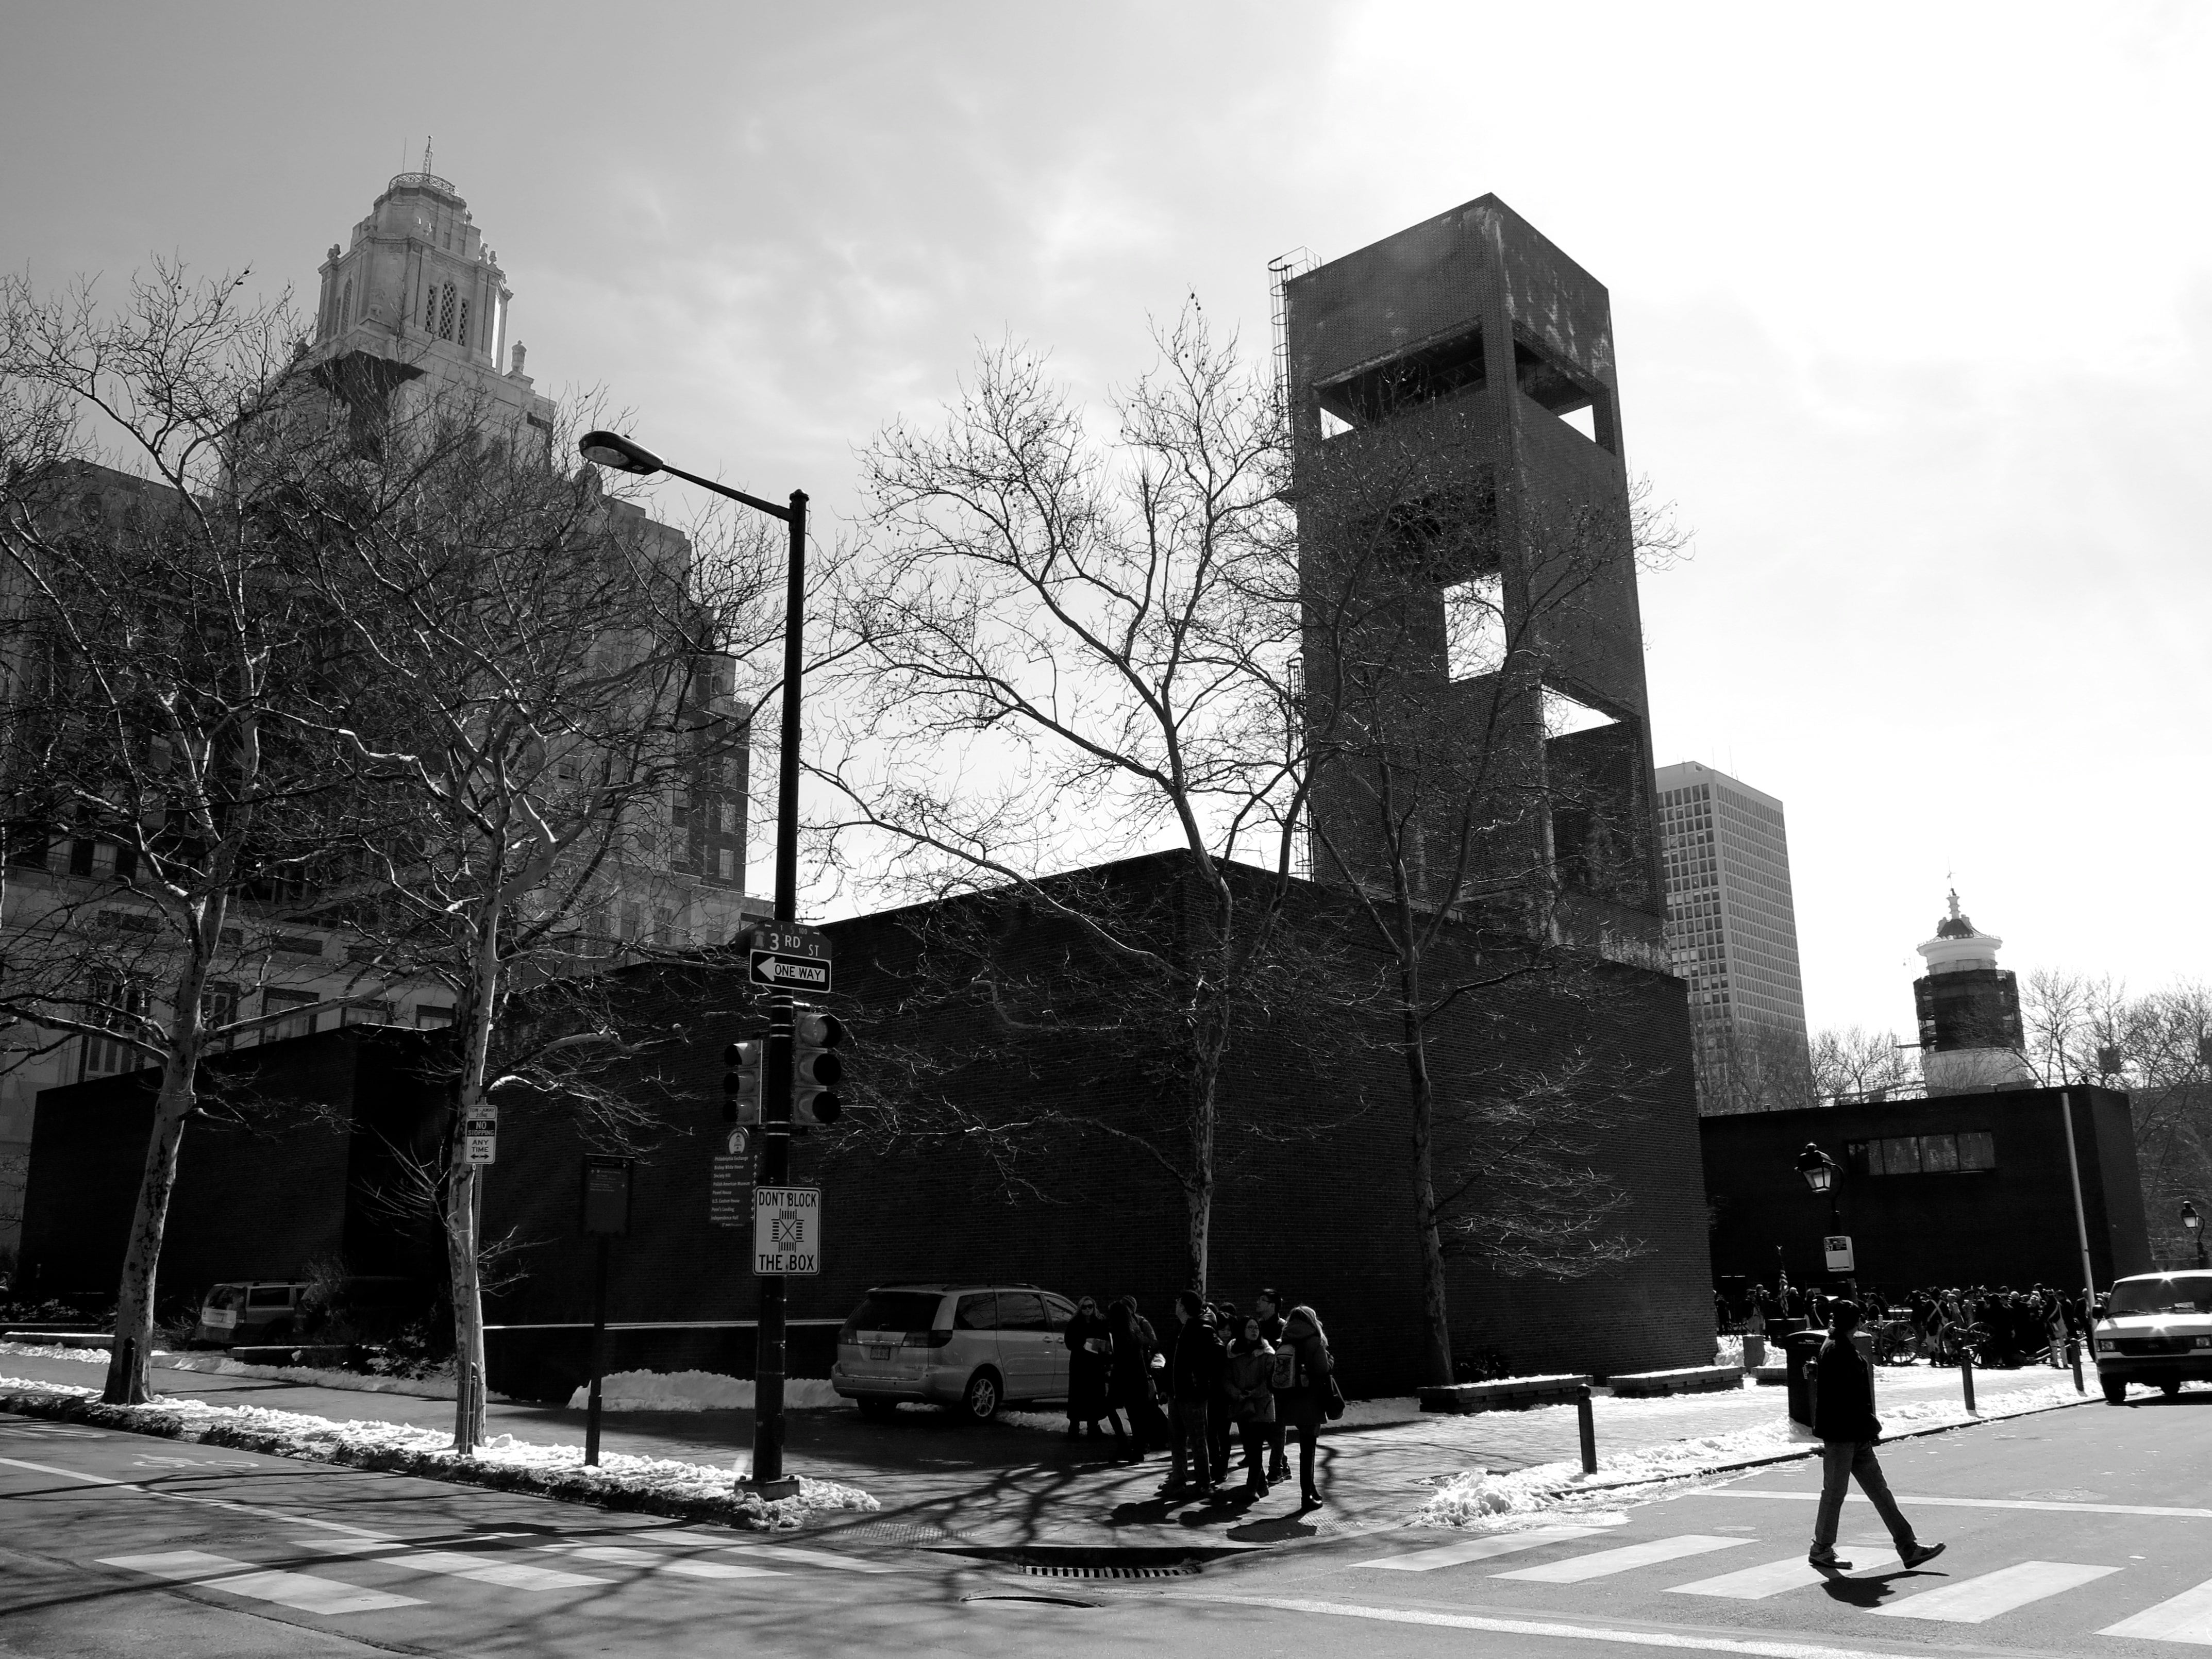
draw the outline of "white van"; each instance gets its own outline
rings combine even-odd
[[[2122,1404],[2129,1382],[2157,1387],[2169,1398],[2178,1394],[2185,1380],[2212,1381],[2212,1270],[2179,1270],[2166,1273],[2136,1275],[2115,1281],[2103,1316],[2094,1325],[2093,1340],[2101,1389],[2108,1403]]]

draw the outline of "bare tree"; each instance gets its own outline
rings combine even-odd
[[[1468,1254],[1503,1272],[1597,1273],[1641,1254],[1641,1243],[1607,1230],[1626,1196],[1584,1160],[1589,1135],[1633,1106],[1653,1082],[1564,1047],[1547,1065],[1503,1078],[1492,1056],[1441,1075],[1432,1049],[1444,1021],[1510,1001],[1579,1000],[1592,1015],[1609,1000],[1595,944],[1568,916],[1584,900],[1637,908],[1650,903],[1651,848],[1640,842],[1633,799],[1649,788],[1647,765],[1632,728],[1560,689],[1551,641],[1586,624],[1587,606],[1638,551],[1656,562],[1678,553],[1683,539],[1643,492],[1632,493],[1626,514],[1602,501],[1523,504],[1517,533],[1504,532],[1495,491],[1440,488],[1431,456],[1439,441],[1377,422],[1350,459],[1322,446],[1297,482],[1304,549],[1304,668],[1311,822],[1321,874],[1344,887],[1389,966],[1385,992],[1405,1068],[1425,1322],[1424,1370],[1439,1383],[1453,1376],[1446,1260]]]
[[[1269,391],[1207,327],[1194,304],[1158,337],[1158,366],[1116,401],[1112,439],[1094,436],[1085,410],[1048,381],[1042,359],[1012,345],[982,353],[974,379],[933,432],[894,424],[864,456],[882,554],[846,598],[842,620],[852,653],[841,690],[848,719],[817,771],[836,790],[848,859],[878,856],[895,889],[925,897],[1000,888],[1073,928],[1154,1006],[1119,1005],[1125,1030],[1155,1053],[1169,1082],[1163,1112],[1146,1121],[1070,1109],[1059,1124],[1138,1146],[1182,1192],[1190,1282],[1206,1285],[1223,1108],[1222,1071],[1246,1009],[1279,964],[1283,902],[1293,878],[1301,740],[1289,691],[1298,635],[1278,416]],[[1171,949],[1146,907],[1099,902],[1100,886],[1052,879],[1076,866],[1159,847],[1182,854],[1187,897]],[[1239,862],[1256,866],[1255,882],[1231,875]]]
[[[1824,1028],[1812,1039],[1810,1060],[1814,1092],[1827,1098],[1845,1095],[1873,1095],[1881,1091],[1916,1088],[1921,1084],[1917,1048],[1904,1045],[1894,1031],[1871,1031],[1856,1025],[1846,1028]]]
[[[295,470],[313,465],[321,441],[283,424],[296,337],[286,304],[247,302],[239,278],[195,283],[180,270],[157,265],[114,316],[103,313],[88,284],[46,298],[10,277],[0,288],[0,559],[4,559],[4,691],[0,742],[9,799],[0,997],[14,1065],[77,1057],[87,1074],[154,1067],[160,1079],[119,1285],[106,1399],[122,1403],[148,1398],[157,1269],[185,1126],[205,1110],[199,1066],[211,1051],[348,1000],[343,990],[302,989],[280,930],[297,916],[301,872],[339,836],[360,834],[331,788],[331,767],[301,722],[331,684],[327,635],[292,578],[292,550],[271,527],[272,475],[234,465],[249,440]],[[91,461],[109,443],[135,471],[125,474]],[[291,1006],[274,1013],[260,992],[289,985]]]
[[[559,443],[502,426],[495,411],[455,392],[413,403],[356,398],[339,422],[355,435],[353,470],[301,482],[288,509],[319,602],[348,640],[354,696],[325,735],[343,748],[356,786],[395,803],[397,829],[353,846],[350,884],[331,881],[325,892],[379,971],[442,984],[453,999],[444,1133],[422,1167],[446,1237],[459,1373],[454,1445],[465,1453],[481,1439],[484,1396],[478,1167],[466,1158],[465,1126],[510,1095],[563,1100],[597,1138],[618,1140],[651,1121],[655,1103],[604,1083],[607,1066],[681,1035],[629,1030],[595,970],[692,937],[680,909],[708,902],[696,830],[735,805],[759,683],[735,684],[776,629],[760,606],[773,565],[758,538],[722,536],[702,548],[602,491],[595,471],[561,471]],[[729,916],[707,943],[727,944]]]

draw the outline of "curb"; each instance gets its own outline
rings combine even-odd
[[[525,1493],[621,1512],[649,1514],[687,1522],[715,1523],[749,1532],[793,1532],[807,1524],[790,1513],[778,1514],[758,1498],[695,1498],[605,1486],[578,1478],[550,1478],[528,1470],[455,1461],[380,1448],[333,1447],[328,1452],[311,1451],[280,1437],[219,1425],[195,1427],[155,1407],[118,1407],[75,1395],[0,1390],[0,1411],[26,1417],[76,1423],[151,1437],[199,1443],[497,1491]]]
[[[1703,1480],[1717,1475],[1820,1456],[1823,1447],[1814,1441],[1799,1449],[1674,1474],[1661,1474],[1637,1480],[1547,1488],[1537,1495],[1547,1499],[1598,1492],[1623,1491]],[[2018,1411],[1978,1415],[1972,1420],[1926,1426],[1881,1437],[1881,1443],[1943,1434],[2100,1402],[2100,1396],[2092,1395],[2086,1398],[2025,1408]]]

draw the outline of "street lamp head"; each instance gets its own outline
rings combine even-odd
[[[658,457],[635,442],[612,432],[595,429],[580,438],[578,447],[583,459],[596,465],[638,476],[649,476],[663,470],[664,464]]]
[[[1803,1176],[1811,1190],[1816,1194],[1824,1194],[1829,1191],[1833,1181],[1836,1166],[1815,1143],[1808,1143],[1796,1162],[1796,1167]]]
[[[2194,1235],[2203,1226],[2203,1218],[2191,1200],[2183,1200],[2180,1208],[2180,1218],[2184,1227]]]

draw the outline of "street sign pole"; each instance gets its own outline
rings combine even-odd
[[[611,1238],[604,1233],[597,1238],[597,1259],[585,1456],[586,1466],[595,1467],[599,1464],[602,1413],[602,1387],[605,1364],[605,1344]]]
[[[794,490],[790,501],[775,878],[774,921],[779,929],[790,929],[796,922],[801,689],[804,661],[805,495]],[[759,1490],[783,1482],[783,1399],[787,1358],[784,1278],[779,1275],[760,1275],[756,1365],[756,1418],[750,1486]],[[781,1188],[788,1181],[793,1091],[793,998],[788,984],[779,981],[769,994],[770,1023],[763,1067],[759,1185]]]

